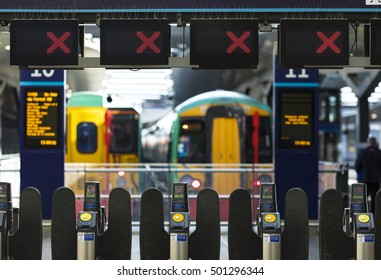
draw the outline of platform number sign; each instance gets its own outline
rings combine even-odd
[[[328,67],[342,67],[349,64],[349,21],[346,19],[333,20],[329,19],[325,20],[301,19],[302,20],[286,19],[282,19],[280,22],[279,45],[278,53],[280,58],[280,66],[290,68],[301,68],[305,66],[321,68]]]
[[[101,44],[101,49],[100,60],[102,65],[167,65],[170,54],[170,28],[169,21],[165,19],[146,20],[101,20],[100,24]]]
[[[78,65],[78,20],[11,20],[10,25],[10,65],[41,65],[45,66],[64,65]]]
[[[190,21],[190,61],[191,65],[197,65],[201,68],[256,68],[258,64],[258,21],[254,19],[236,20],[208,20],[194,19]]]

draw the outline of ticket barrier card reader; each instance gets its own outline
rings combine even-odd
[[[369,213],[368,208],[366,184],[357,183],[352,185],[350,188],[350,195],[349,208],[345,209],[344,218],[345,228],[348,235],[353,237],[355,242],[355,259],[360,260],[371,260],[375,259],[375,227],[373,213]]]
[[[99,182],[89,181],[85,183],[85,187],[84,206],[83,211],[78,212],[77,227],[77,260],[94,260],[96,257],[96,239],[98,234],[102,234],[104,232],[105,222],[105,213],[101,206],[100,201],[100,187]]]
[[[0,182],[0,260],[4,260],[8,259],[8,249],[9,251],[8,244],[9,246],[8,239],[9,235],[12,234],[12,227],[13,213],[12,204],[11,191],[11,187],[10,183]]]
[[[188,250],[189,230],[190,220],[188,200],[187,183],[174,183],[173,188],[170,217],[170,260],[188,260],[189,258]]]
[[[98,234],[102,234],[104,232],[106,223],[105,207],[101,206],[100,197],[100,183],[95,181],[86,181],[85,184],[84,206],[83,210],[86,211],[96,212],[97,214],[97,226]]]
[[[263,260],[280,260],[281,256],[281,224],[280,215],[277,208],[276,189],[275,184],[271,183],[265,183],[261,184],[260,191],[260,200],[258,212],[259,217],[258,232],[262,239],[263,247]]]

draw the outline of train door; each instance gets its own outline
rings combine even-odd
[[[227,106],[217,106],[209,109],[207,113],[207,123],[209,134],[208,134],[210,146],[210,155],[211,163],[215,164],[234,165],[241,163],[244,157],[245,151],[243,143],[244,139],[243,134],[244,123],[245,119],[243,110],[239,107]],[[211,184],[216,191],[220,194],[230,194],[232,190],[240,187],[240,183],[241,177],[239,173],[219,172],[214,172],[211,177]]]

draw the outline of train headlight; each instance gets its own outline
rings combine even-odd
[[[118,176],[122,177],[126,174],[125,173],[124,171],[118,171]]]
[[[192,182],[191,186],[195,189],[197,189],[201,187],[201,183],[200,180],[196,179],[195,178]]]

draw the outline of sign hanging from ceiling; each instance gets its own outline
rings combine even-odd
[[[10,24],[10,65],[78,65],[78,20],[12,20]]]
[[[325,20],[301,19],[302,20],[285,19],[280,20],[280,31],[278,51],[280,59],[280,66],[290,68],[301,68],[305,66],[318,67],[322,68],[327,67],[344,66],[349,64],[349,21],[346,19],[333,20],[329,19]]]
[[[373,65],[381,65],[381,19],[371,19],[370,23],[371,29],[370,27],[371,33],[371,38],[370,43],[371,41],[370,54],[370,63]]]
[[[100,34],[101,38],[100,49],[100,61],[102,65],[167,65],[170,54],[170,31],[169,20],[158,19],[152,20],[101,20],[100,25]]]
[[[190,21],[190,65],[198,65],[202,68],[255,68],[258,64],[258,21],[254,19],[216,20],[205,20],[195,19]]]
[[[114,12],[113,9],[120,11],[128,9],[132,10],[136,10],[140,9],[149,10],[185,9],[197,12],[208,10],[215,10],[221,12],[221,10],[229,10],[250,9],[260,11],[259,9],[278,9],[283,11],[290,10],[299,10],[315,12],[320,10],[324,12],[331,8],[336,11],[341,9],[374,7],[380,4],[378,0],[348,0],[344,1],[340,0],[302,0],[269,0],[265,1],[261,0],[237,0],[233,1],[229,0],[192,0],[184,1],[162,0],[147,0],[143,1],[139,0],[107,0],[107,6],[104,0],[78,0],[74,1],[66,0],[49,0],[49,3],[45,0],[2,0],[0,3],[0,9],[10,9],[19,10],[22,8],[28,8],[37,11],[37,9],[47,10],[48,9],[67,9],[71,12],[89,9],[98,9],[105,12]],[[357,9],[356,12],[362,12]]]

